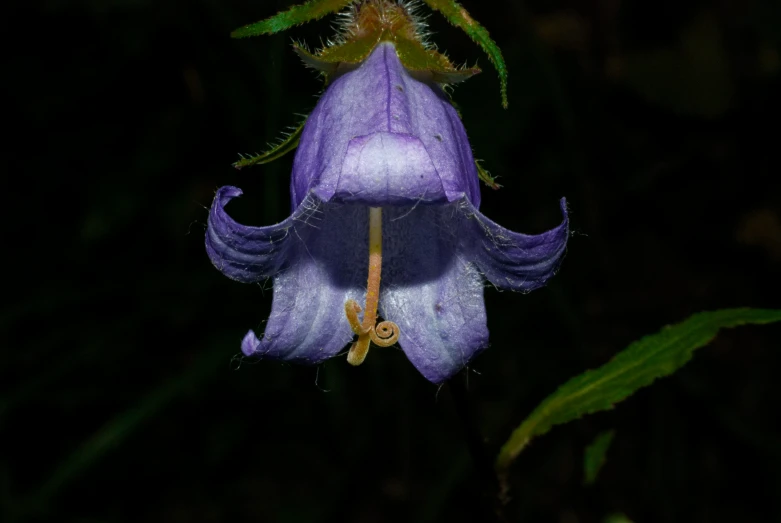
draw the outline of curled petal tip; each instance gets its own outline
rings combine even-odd
[[[234,198],[242,195],[243,191],[237,187],[233,186],[223,186],[218,190],[216,195],[220,202],[224,206],[229,201]]]
[[[244,355],[248,357],[254,355],[260,345],[260,341],[255,334],[253,330],[249,330],[243,339],[241,345],[241,350]]]

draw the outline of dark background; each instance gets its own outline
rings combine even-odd
[[[382,522],[485,521],[480,489],[450,390],[426,383],[398,349],[373,350],[363,367],[350,368],[341,357],[315,368],[234,360],[247,328],[261,328],[271,306],[271,289],[231,282],[211,266],[202,246],[207,208],[217,187],[232,183],[246,191],[230,210],[243,223],[268,224],[284,219],[289,207],[287,189],[292,157],[239,173],[230,166],[238,154],[259,151],[313,107],[322,83],[291,53],[291,36],[315,44],[332,33],[328,19],[271,37],[232,41],[228,32],[290,5],[284,1],[51,0],[6,2],[2,24],[11,41],[4,46],[4,278],[0,330],[0,512],[1,521],[148,522]],[[483,186],[483,213],[513,230],[536,234],[559,223],[557,198],[568,197],[574,231],[562,269],[546,288],[525,295],[486,290],[492,344],[457,381],[467,387],[468,404],[491,452],[555,386],[588,368],[597,367],[634,340],[698,311],[734,306],[779,307],[781,286],[781,195],[779,147],[781,12],[778,1],[734,0],[711,2],[600,0],[463,2],[501,46],[510,70],[510,109],[500,108],[498,82],[484,54],[436,13],[429,18],[435,42],[457,62],[479,63],[485,72],[454,91],[476,154],[504,187],[497,192]],[[533,442],[512,467],[509,522],[600,522],[610,513],[623,512],[635,522],[781,522],[780,327],[764,326],[725,331],[680,372],[641,391],[613,410],[562,426]],[[594,486],[582,487],[582,451],[601,430],[617,429],[606,465]]]

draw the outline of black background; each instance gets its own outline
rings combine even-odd
[[[291,156],[259,168],[236,171],[230,166],[239,153],[257,152],[314,107],[321,83],[290,50],[291,36],[316,45],[331,34],[330,18],[270,37],[231,41],[229,31],[290,5],[281,1],[50,0],[6,3],[4,18],[4,171],[3,295],[0,328],[0,519],[7,521],[149,522],[222,521],[324,522],[489,521],[450,390],[426,383],[398,349],[373,350],[363,367],[351,368],[339,357],[317,368],[232,360],[247,328],[261,329],[271,306],[271,288],[232,283],[211,266],[202,247],[206,212],[217,186],[242,186],[246,195],[230,207],[242,223],[271,224],[286,217]],[[562,269],[546,288],[524,295],[486,290],[492,346],[460,376],[477,426],[492,453],[531,409],[567,378],[601,364],[634,340],[698,311],[737,306],[778,307],[781,288],[781,185],[778,180],[781,9],[776,1],[646,2],[623,0],[465,2],[465,7],[490,30],[505,55],[510,71],[510,109],[500,108],[497,78],[479,49],[435,13],[429,18],[434,40],[455,61],[481,64],[485,72],[454,90],[476,155],[504,187],[496,192],[483,186],[483,213],[510,229],[536,234],[559,223],[558,197],[568,197],[574,231]],[[533,442],[512,467],[508,522],[601,522],[610,513],[623,512],[635,522],[781,521],[781,435],[779,428],[779,325],[725,331],[677,374],[641,391],[615,409],[562,426]],[[582,451],[601,430],[617,429],[605,466],[595,486],[582,486]]]

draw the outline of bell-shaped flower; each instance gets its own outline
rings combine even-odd
[[[527,292],[542,286],[555,273],[564,255],[568,234],[565,201],[561,200],[562,224],[540,235],[525,235],[507,230],[481,214],[478,175],[471,148],[459,116],[438,84],[420,74],[411,74],[401,63],[392,42],[381,42],[362,63],[337,73],[307,120],[294,161],[291,186],[292,215],[279,224],[260,228],[240,225],[226,213],[225,206],[242,192],[233,186],[218,190],[209,214],[206,247],[213,264],[228,277],[243,282],[259,282],[273,277],[273,306],[262,337],[249,330],[241,345],[245,356],[314,364],[339,354],[352,342],[347,361],[358,365],[372,344],[385,347],[397,342],[414,366],[429,380],[437,384],[453,376],[489,343],[483,294],[486,280],[498,288]]]

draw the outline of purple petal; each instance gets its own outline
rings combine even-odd
[[[422,142],[414,136],[382,132],[353,138],[349,143],[341,174],[337,182],[336,193],[343,202],[358,202],[374,206],[411,204],[417,202],[427,202],[448,201],[440,178]],[[415,188],[416,193],[410,193],[411,186]]]
[[[278,224],[265,227],[251,227],[238,224],[226,212],[224,208],[230,200],[241,195],[242,191],[236,187],[226,186],[218,190],[209,213],[205,243],[208,255],[215,267],[231,279],[247,283],[258,282],[273,276],[286,260],[289,234],[289,230],[295,218],[293,216]]]
[[[388,209],[384,235],[383,276],[379,309],[383,317],[398,324],[400,332],[399,344],[415,367],[430,381],[439,383],[449,378],[461,369],[481,350],[487,346],[488,335],[483,297],[483,280],[477,268],[457,252],[459,242],[458,215],[455,205],[441,206],[422,206],[412,209]]]
[[[248,332],[242,343],[242,351],[249,356],[314,364],[336,355],[352,340],[353,334],[344,312],[344,303],[351,298],[361,303],[365,298],[368,252],[367,224],[368,208],[357,206],[320,203],[307,222],[296,223],[289,252],[291,263],[274,277],[272,310],[262,338],[258,338],[253,331]]]
[[[399,343],[415,367],[434,384],[444,381],[463,368],[489,342],[483,298],[483,275],[499,287],[526,291],[539,287],[554,273],[563,256],[568,233],[565,200],[561,201],[565,220],[556,228],[534,237],[511,232],[482,216],[466,199],[452,204],[386,207],[383,222],[383,266],[380,303],[381,316],[400,325]],[[242,351],[249,356],[314,364],[338,354],[354,337],[344,314],[344,303],[349,299],[365,302],[368,255],[367,206],[321,202],[311,195],[290,218],[275,226],[258,228],[239,225],[226,214],[223,207],[241,191],[230,186],[219,190],[209,217],[207,248],[213,261],[225,274],[242,281],[256,281],[275,272],[273,308],[262,339],[250,330],[242,341]]]
[[[460,118],[439,86],[416,79],[403,67],[391,43],[381,43],[361,65],[343,74],[332,82],[307,120],[294,161],[291,194],[294,208],[312,191],[323,201],[354,202],[370,205],[403,205],[418,202],[445,202],[458,200],[465,194],[476,207],[480,200],[477,174],[470,146]]]
[[[563,220],[560,225],[546,232],[536,235],[526,235],[507,230],[484,216],[473,207],[467,204],[464,208],[466,220],[462,237],[462,251],[473,260],[487,279],[498,288],[520,291],[530,291],[543,286],[549,278],[555,274],[563,259],[569,234],[569,226],[565,198],[560,201]]]

